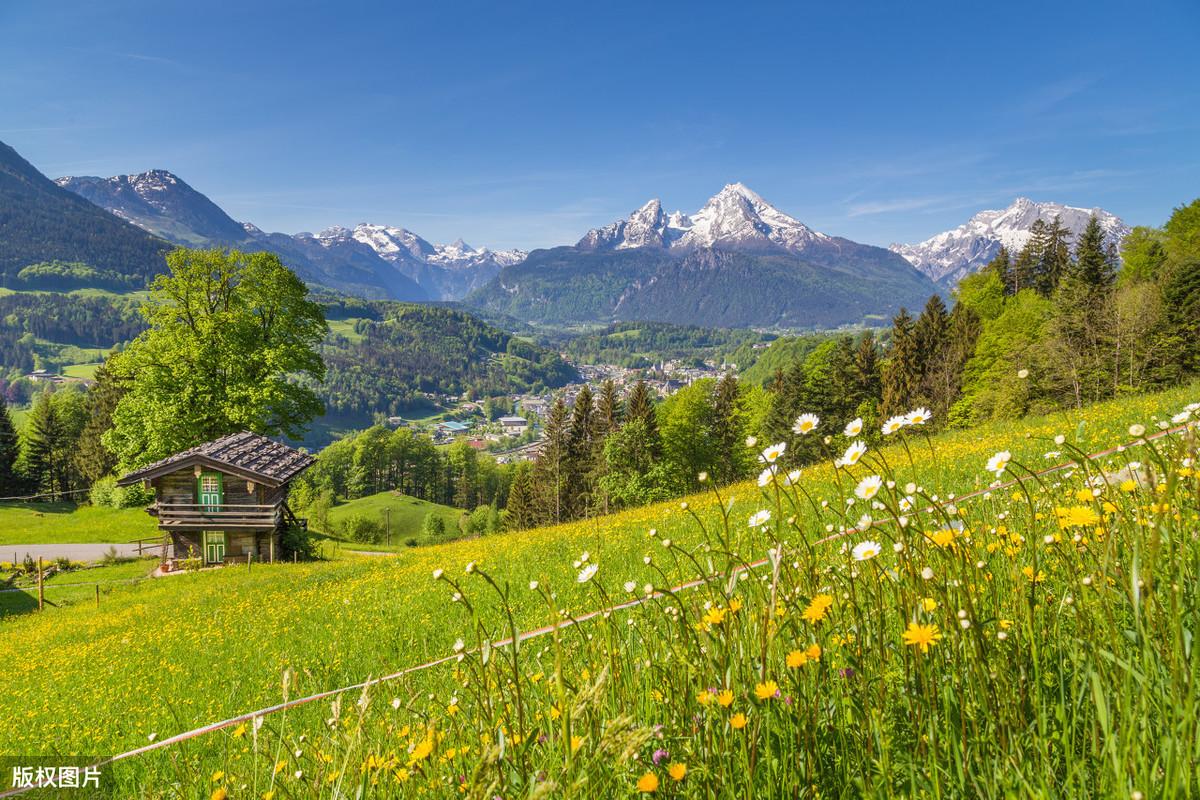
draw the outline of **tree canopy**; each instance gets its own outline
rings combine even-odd
[[[128,389],[113,410],[113,426],[103,440],[125,468],[141,465],[201,442],[243,429],[265,434],[300,437],[307,422],[324,412],[315,391],[297,382],[300,375],[321,382],[326,368],[317,348],[328,331],[322,308],[309,298],[307,286],[273,254],[179,248],[166,256],[170,272],[154,280],[149,301],[141,309],[150,327],[110,362],[111,371]]]

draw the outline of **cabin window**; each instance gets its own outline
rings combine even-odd
[[[202,511],[206,513],[219,512],[223,503],[223,486],[221,473],[205,472],[198,477],[198,501]]]
[[[211,564],[220,564],[224,562],[226,549],[226,536],[225,532],[213,531],[206,531],[204,534],[204,542],[205,562]]]

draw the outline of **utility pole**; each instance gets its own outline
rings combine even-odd
[[[390,507],[384,509],[385,520],[386,536],[386,544],[390,547]]]
[[[38,578],[37,582],[38,590],[38,610],[41,611],[44,609],[44,594],[43,571],[43,561],[41,556],[38,557]]]

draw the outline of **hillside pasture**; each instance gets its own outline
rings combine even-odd
[[[312,796],[341,781],[376,787],[377,796],[401,796],[418,789],[438,797],[526,794],[525,776],[540,772],[586,796],[632,796],[647,772],[668,786],[667,763],[651,764],[651,750],[667,749],[693,776],[677,790],[690,795],[715,785],[741,797],[753,787],[818,785],[824,795],[854,784],[857,795],[954,794],[972,774],[1004,796],[1063,785],[1111,796],[1118,770],[1133,770],[1123,791],[1180,778],[1178,759],[1159,772],[1136,751],[1160,744],[1123,742],[1107,761],[1094,758],[1097,717],[1075,699],[1106,695],[1123,725],[1133,718],[1173,720],[1158,669],[1151,694],[1121,680],[1120,663],[1096,661],[1095,690],[1062,671],[1064,695],[1024,671],[1046,667],[1044,654],[1025,667],[1029,637],[1062,644],[1060,670],[1090,655],[1061,626],[1072,574],[1065,552],[1034,563],[1031,580],[1022,578],[1026,558],[988,549],[999,520],[1038,546],[1053,533],[1054,505],[1084,506],[1079,478],[1026,486],[1040,498],[1026,503],[1021,490],[980,496],[952,513],[979,535],[951,548],[910,538],[909,548],[937,566],[941,577],[913,596],[913,577],[891,549],[891,528],[877,534],[887,548],[856,567],[842,540],[813,544],[871,506],[861,500],[851,514],[834,511],[854,488],[826,464],[805,469],[802,486],[813,504],[749,484],[593,520],[412,550],[394,558],[218,570],[114,589],[99,609],[79,607],[5,622],[0,661],[8,665],[0,713],[20,723],[0,731],[0,751],[110,752],[307,692],[342,686],[451,653],[458,638],[471,646],[544,624],[617,601],[648,583],[658,588],[760,559],[787,539],[787,581],[727,580],[526,645],[521,665],[499,650],[386,685],[355,709],[358,692],[331,709],[327,702],[269,717],[251,751],[246,728],[214,734],[181,761],[160,753],[120,764],[117,776],[132,797],[177,780],[200,794],[216,784],[250,796]],[[998,450],[1012,453],[1009,475],[1129,440],[1133,422],[1153,430],[1198,394],[1190,387],[1054,415],[893,443],[876,453],[899,488],[911,480],[947,514],[947,497],[985,488],[994,477],[983,466]],[[1078,726],[1087,755],[1069,775],[1053,777],[1062,753],[1040,743],[1039,730],[1059,730],[1054,703]],[[1159,502],[1193,504],[1174,477],[1160,502],[1151,487],[1115,498],[1113,525]],[[939,627],[929,660],[901,640],[906,619]],[[817,593],[832,596],[834,629],[810,625],[802,615]],[[1020,724],[1035,748],[957,730],[957,720],[1007,735]],[[992,595],[963,579],[976,560],[991,559]],[[1008,618],[1021,660],[1004,660],[995,635]],[[965,618],[990,638],[958,637],[955,610],[971,607]],[[1021,598],[1043,583],[1051,601],[1022,612]],[[806,673],[789,664],[818,642],[823,652]],[[1150,453],[1111,455],[1102,465],[1113,471]],[[960,697],[977,698],[994,722],[958,705]],[[1105,646],[1129,649],[1105,627],[1093,630]],[[747,527],[747,518],[766,505],[773,523]],[[1087,624],[1100,625],[1102,608],[1089,599]],[[1150,565],[1149,543],[1133,538],[1143,565]],[[998,754],[1023,754],[1017,764],[994,760]],[[1102,577],[1111,560],[1087,566]],[[496,761],[500,734],[510,754]],[[992,655],[973,662],[977,645]],[[731,708],[716,691],[730,688]],[[836,433],[843,420],[822,423]]]

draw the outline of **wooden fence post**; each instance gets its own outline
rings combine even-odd
[[[38,557],[38,610],[41,611],[44,609],[44,595],[43,572],[43,561],[41,556]]]
[[[100,602],[100,588],[98,582],[95,586],[95,599],[96,607],[99,608]]]
[[[251,565],[253,554],[252,552],[247,552],[247,565],[248,573],[251,569]]]

